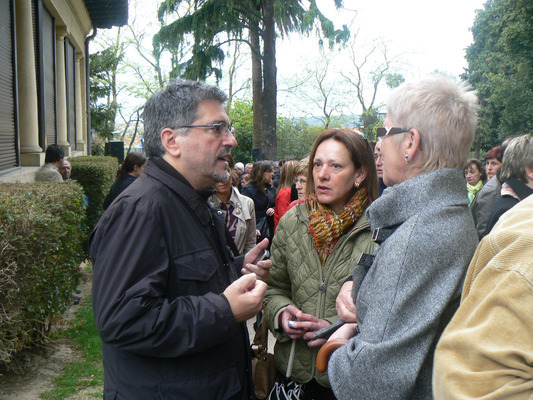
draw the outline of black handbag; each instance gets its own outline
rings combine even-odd
[[[259,242],[265,238],[269,238],[270,236],[269,224],[266,216],[258,219],[257,218],[256,229],[260,231],[260,236],[258,240],[258,242]]]
[[[263,400],[268,397],[276,381],[277,375],[277,371],[274,364],[274,355],[268,352],[268,330],[263,317],[256,331],[252,345],[252,378],[254,386],[254,393],[259,400]]]

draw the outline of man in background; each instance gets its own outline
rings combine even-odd
[[[237,162],[234,167],[234,169],[240,177],[244,172],[244,164],[241,162]]]
[[[35,181],[41,182],[45,182],[56,183],[63,182],[63,178],[61,174],[60,175],[60,170],[63,164],[64,156],[64,152],[63,148],[58,145],[53,144],[48,146],[45,153],[45,163],[36,173],[35,177]]]
[[[72,169],[70,162],[66,159],[65,160],[64,158],[62,167],[59,170],[60,173],[64,181],[66,181],[70,180]]]
[[[382,141],[378,140],[374,147],[374,156],[377,173],[378,179],[378,190],[380,197],[383,192],[386,187],[386,186],[383,181],[383,160],[381,150]]]

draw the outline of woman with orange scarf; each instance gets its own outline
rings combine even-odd
[[[264,303],[265,321],[277,340],[274,353],[276,367],[279,372],[298,384],[298,390],[304,390],[299,399],[334,399],[327,375],[316,371],[315,362],[317,351],[324,340],[313,339],[314,333],[337,320],[335,301],[341,286],[350,276],[362,253],[372,253],[373,248],[369,226],[364,211],[377,196],[377,175],[372,150],[363,135],[351,129],[331,129],[323,132],[314,143],[309,160],[309,169],[307,181],[307,199],[289,210],[280,221],[271,247],[273,264]]]

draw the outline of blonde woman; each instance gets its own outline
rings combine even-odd
[[[286,212],[289,208],[291,201],[291,187],[294,182],[295,178],[295,169],[297,165],[297,161],[291,160],[284,163],[281,169],[279,185],[275,205],[275,210],[274,214],[275,228],[276,229],[280,219]]]

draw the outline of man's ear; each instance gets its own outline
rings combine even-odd
[[[176,158],[180,156],[181,152],[180,139],[182,136],[175,131],[169,128],[164,128],[161,133],[161,141],[168,154]]]

